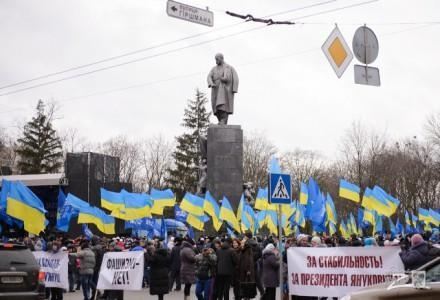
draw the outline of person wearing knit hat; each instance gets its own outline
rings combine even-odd
[[[365,238],[364,243],[364,247],[367,248],[376,247],[378,246],[375,238],[373,237],[367,237],[369,238]]]
[[[314,236],[311,240],[312,247],[327,247],[327,245],[323,244],[321,238],[318,236]]]
[[[403,250],[399,254],[406,270],[414,270],[428,262],[430,260],[428,244],[424,241],[422,236],[419,234],[414,234],[411,239],[411,246],[409,250]]]
[[[265,288],[264,297],[265,300],[275,300],[276,294],[276,289],[279,285],[279,269],[280,265],[278,253],[274,245],[269,243],[263,251],[263,273],[262,277],[263,281],[263,284]]]

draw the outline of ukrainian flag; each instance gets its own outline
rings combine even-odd
[[[332,235],[336,233],[336,228],[335,224],[334,224],[331,222],[328,223],[329,229],[329,234]]]
[[[360,188],[356,185],[349,182],[343,179],[340,180],[339,196],[346,199],[351,200],[357,203],[361,202],[360,201]]]
[[[374,211],[367,209],[365,209],[364,212],[363,222],[367,222],[372,225],[376,224],[375,223],[375,215]]]
[[[300,188],[300,196],[299,198],[300,204],[305,205],[307,205],[308,199],[308,189],[306,184],[302,182],[301,181]]]
[[[245,202],[244,197],[244,193],[242,193],[239,204],[237,211],[237,220],[240,221],[241,221],[244,208],[244,204]]]
[[[352,213],[350,213],[350,222],[352,233],[356,234],[360,234],[359,233],[357,226],[356,221]]]
[[[429,209],[429,211],[431,218],[431,223],[435,225],[436,226],[440,226],[440,214],[435,211],[431,209]]]
[[[45,229],[47,222],[45,215],[46,211],[42,202],[34,193],[21,182],[11,182],[9,191],[6,202],[6,213],[10,216],[22,221],[23,221],[25,230],[30,233],[38,235],[39,233]]]
[[[295,213],[296,209],[296,199],[289,204],[283,204],[281,205],[281,209],[282,215],[286,217],[288,219]]]
[[[254,231],[255,219],[255,213],[252,208],[249,204],[245,203],[244,206],[242,218],[242,225],[244,225],[245,229],[245,230],[249,230]]]
[[[276,235],[278,234],[278,227],[277,229],[278,224],[277,220],[277,216],[276,212],[272,211],[267,211],[266,214],[265,219],[265,223],[270,232]]]
[[[400,203],[400,201],[390,195],[386,192],[380,187],[379,186],[375,186],[373,189],[373,193],[376,193],[382,195],[382,199],[383,197],[386,201],[390,209],[390,213],[391,215],[395,213]]]
[[[256,226],[257,224],[259,229],[263,227],[265,224],[265,220],[266,212],[265,210],[263,211],[259,211],[256,215]]]
[[[107,209],[111,211],[124,208],[125,204],[124,205],[124,200],[121,193],[109,191],[103,188],[100,189],[101,197],[101,207]]]
[[[203,216],[204,214],[204,199],[202,198],[187,192],[184,196],[180,204],[180,209],[189,213],[196,216]]]
[[[112,211],[111,215],[120,219],[128,221],[147,217],[151,217],[151,208],[153,203],[149,195],[142,193],[143,194],[137,193],[132,193],[122,190],[120,194],[121,194],[123,200],[124,206],[121,208],[116,209]]]
[[[304,228],[306,224],[305,221],[305,215],[304,217],[305,211],[304,213],[305,209],[304,206],[303,206],[299,203],[297,203],[297,207],[295,217],[295,223],[299,226],[303,228]]]
[[[213,224],[214,229],[217,231],[219,230],[222,224],[222,222],[219,218],[220,213],[220,209],[217,203],[217,202],[212,196],[208,190],[205,195],[204,207],[204,211],[209,215],[211,216]]]
[[[341,236],[345,238],[348,238],[350,235],[348,231],[347,227],[343,220],[341,218],[341,222],[339,227],[340,233],[341,231]]]
[[[382,233],[383,231],[383,227],[382,216],[378,214],[376,214],[375,219],[375,223],[373,227],[373,234],[377,233]]]
[[[376,190],[377,191],[372,191],[371,189],[367,188],[364,193],[362,204],[363,207],[370,210],[375,210],[378,214],[387,216],[391,216],[391,210],[388,204],[388,202],[382,194]]]
[[[266,210],[268,205],[268,190],[266,187],[265,189],[259,188],[256,199],[255,203],[254,208],[259,210],[262,211]]]
[[[151,198],[153,201],[153,205],[151,209],[151,213],[154,214],[159,215],[163,215],[163,208],[166,207],[174,207],[176,201],[175,198],[174,193],[169,189],[163,190],[163,191],[152,188],[150,194]]]
[[[186,222],[194,228],[200,231],[203,231],[204,227],[204,222],[202,218],[202,216],[197,216],[190,213],[188,213],[187,217]]]
[[[222,201],[222,205],[220,209],[220,219],[229,223],[229,224],[235,231],[240,232],[241,232],[241,228],[237,219],[234,213],[231,205],[229,201],[225,196]]]
[[[427,224],[431,222],[431,216],[429,212],[430,211],[422,208],[419,208],[418,210],[419,212],[418,216],[419,220],[425,222],[423,223]]]
[[[331,197],[332,196],[328,193],[327,192],[327,197],[325,205],[326,206],[327,220],[334,224],[337,224],[337,215],[333,200]]]
[[[106,234],[115,234],[115,218],[106,214],[100,209],[96,207],[88,206],[90,207],[82,207],[78,215],[78,224],[87,223],[95,224],[98,229],[102,232]]]
[[[418,217],[416,215],[412,214],[411,213],[411,217],[414,228],[417,229],[417,227]]]

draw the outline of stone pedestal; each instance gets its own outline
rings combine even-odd
[[[243,190],[243,132],[240,125],[212,125],[208,128],[207,145],[207,188],[216,200],[220,200],[225,196],[228,198],[235,211],[236,210]]]

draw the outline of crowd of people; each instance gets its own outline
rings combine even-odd
[[[440,236],[437,229],[432,233],[395,236],[389,233],[383,236],[361,238],[354,234],[349,239],[345,239],[335,234],[332,236],[320,235],[310,236],[302,233],[296,237],[288,237],[281,241],[281,253],[279,249],[279,241],[273,236],[254,236],[249,232],[239,237],[221,236],[202,236],[196,241],[188,236],[171,236],[166,241],[156,238],[149,240],[145,238],[119,237],[109,238],[94,236],[90,239],[82,237],[73,240],[61,237],[53,237],[46,240],[40,237],[30,238],[26,237],[21,241],[33,251],[67,251],[69,255],[68,273],[69,283],[69,291],[64,291],[58,288],[47,288],[46,299],[63,300],[63,292],[75,292],[81,289],[85,300],[96,299],[123,299],[125,291],[115,290],[97,291],[96,286],[104,253],[108,251],[144,251],[144,274],[143,287],[149,288],[149,294],[156,295],[161,300],[173,290],[178,291],[183,290],[184,300],[194,299],[205,300],[229,299],[231,289],[235,300],[257,298],[268,300],[275,300],[276,288],[280,286],[280,266],[283,279],[283,295],[288,299],[287,270],[287,249],[291,247],[337,247],[341,246],[358,247],[401,247],[400,256],[406,270],[416,269],[432,259],[440,256]],[[292,296],[293,299],[310,299],[310,297]],[[195,284],[195,295],[191,295],[191,288]]]

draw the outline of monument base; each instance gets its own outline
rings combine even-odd
[[[243,189],[243,132],[240,125],[210,125],[208,129],[207,144],[207,189],[217,201],[226,196],[235,210],[237,209]]]

